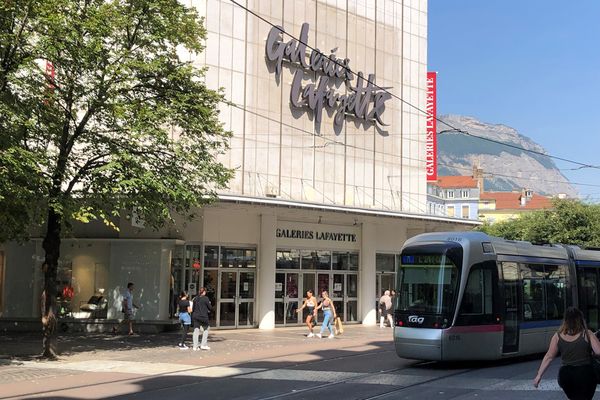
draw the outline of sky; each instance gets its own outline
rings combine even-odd
[[[538,143],[551,155],[592,165],[600,166],[600,0],[580,0],[569,2],[552,0],[428,0],[428,70],[438,72],[438,115],[453,114],[472,116],[484,122],[509,126]],[[577,165],[555,160],[555,164],[574,185],[582,198],[600,204],[600,168],[575,169]]]

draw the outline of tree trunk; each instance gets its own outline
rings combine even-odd
[[[43,243],[43,248],[45,251],[45,261],[42,267],[44,274],[44,290],[42,294],[42,309],[43,343],[42,358],[57,359],[57,304],[56,300],[57,296],[57,282],[56,284],[58,262],[60,254],[60,250],[61,216],[51,208],[48,213],[47,231]]]

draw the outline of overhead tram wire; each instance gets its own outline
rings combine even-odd
[[[457,128],[436,116],[434,116],[430,113],[391,92],[387,89],[378,85],[374,82],[369,80],[367,77],[363,77],[364,80],[372,85],[379,90],[383,91],[399,101],[432,118],[450,128],[448,131],[455,131],[471,137],[491,142],[516,149],[527,152],[578,165],[583,168],[600,169],[600,166],[581,162],[560,157],[544,153],[488,138],[476,135],[464,130]],[[309,49],[325,57],[327,56],[319,50],[304,42],[268,20],[235,0],[229,0],[234,4],[264,22],[305,46]],[[358,75],[348,67],[335,59],[333,62],[347,71],[354,76]]]
[[[530,149],[527,149],[519,146],[504,142],[493,139],[471,134],[467,131],[461,129],[455,128],[451,128],[453,129],[443,130],[437,133],[438,135],[452,132],[456,132],[471,137],[502,145],[507,147],[516,149],[538,155],[578,165],[580,166],[579,169],[586,168],[600,169],[600,166],[582,163],[577,161],[572,160],[556,156]],[[439,121],[445,123],[445,122],[436,118]],[[447,124],[445,125],[452,126]]]
[[[484,171],[484,175],[488,177],[500,177],[518,179],[523,181],[532,182],[541,182],[563,184],[568,184],[581,186],[600,187],[600,184],[596,184],[582,183],[567,181],[560,181],[540,179],[535,179],[503,174],[486,171]],[[437,165],[449,168],[468,171],[472,171],[472,168],[465,167],[455,166],[448,164],[440,163]],[[537,171],[526,171],[529,172],[539,172]],[[524,170],[519,172],[525,172]]]
[[[291,146],[292,149],[320,149],[328,147],[330,145],[338,145],[367,152],[371,152],[403,160],[413,161],[418,163],[425,164],[424,160],[405,156],[387,153],[378,150],[365,148],[331,139],[313,132],[281,121],[270,117],[237,104],[229,100],[222,100],[223,104],[233,107],[269,121],[279,123],[286,127],[306,134],[310,136],[324,140],[326,143],[323,145],[301,146]],[[530,182],[540,182],[566,184],[571,184],[581,186],[600,187],[600,185],[594,184],[565,181],[554,181],[548,180],[530,179],[517,176],[501,174],[492,172],[485,172],[486,175],[493,176],[517,179]],[[439,163],[440,166],[462,170],[467,170],[471,172],[472,168],[454,166],[442,163]],[[259,147],[253,146],[253,149],[267,150],[271,147]],[[263,140],[257,140],[264,145],[268,145],[268,142]],[[267,135],[267,133],[255,133],[258,135]],[[238,146],[233,149],[240,149]]]

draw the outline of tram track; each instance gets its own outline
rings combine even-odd
[[[464,374],[474,371],[474,369],[468,369],[453,373],[451,373],[446,375],[435,377],[431,379],[422,381],[415,383],[403,386],[386,392],[371,396],[360,398],[354,400],[371,400],[380,399],[391,395],[400,393],[409,389],[426,384],[438,381],[443,379],[455,377]]]
[[[424,365],[431,362],[423,362],[414,365],[380,371],[365,373],[359,376],[354,377],[333,382],[329,382],[290,392],[260,398],[257,400],[270,400],[299,395],[299,394],[317,391],[323,389],[331,388],[341,384],[352,383],[353,381],[362,380],[369,377],[401,371],[408,368],[420,365]],[[382,393],[371,396],[358,398],[352,400],[370,400],[382,398],[396,393],[400,393],[414,387],[448,378],[450,378],[471,372],[475,369],[467,369],[457,372],[448,374],[417,382],[417,383],[407,385]],[[317,392],[314,396],[318,396]]]
[[[260,372],[262,373],[271,371],[284,370],[293,370],[300,366],[309,368],[320,363],[331,362],[337,362],[355,358],[386,354],[395,352],[394,349],[387,350],[371,351],[367,353],[362,353],[350,354],[309,361],[292,363],[284,367],[260,368],[260,370],[244,372],[227,376],[211,378],[200,378],[196,381],[183,384],[179,383],[171,385],[166,385],[159,388],[151,389],[143,389],[134,393],[112,395],[112,399],[121,398],[131,398],[171,390],[175,388],[182,388],[194,386],[204,381],[217,382],[240,377],[247,376]],[[34,396],[36,397],[56,394],[62,391],[71,390],[91,389],[107,385],[134,383],[159,378],[167,378],[181,373],[193,371],[200,371],[204,369],[218,367],[231,367],[235,368],[237,363],[221,363],[208,366],[202,366],[196,367],[188,365],[182,366],[181,370],[173,370],[168,372],[149,375],[144,377],[139,376],[114,380],[109,382],[102,382],[72,386],[67,388],[59,389],[42,390],[34,393],[28,393],[28,397]],[[289,356],[289,354],[278,356],[264,357],[246,361],[247,363],[266,362],[268,361],[275,362],[279,359]],[[402,368],[398,369],[368,373],[352,378],[358,379],[378,374],[391,372]],[[363,348],[363,344],[355,346],[343,347],[334,350],[351,351],[352,349]],[[269,398],[283,397],[304,391],[302,390],[297,390],[296,392],[284,393]],[[0,399],[7,399],[22,398],[24,395],[16,395],[12,396],[0,396]],[[341,382],[337,381],[322,385],[312,386],[313,390],[329,384],[336,384]],[[65,365],[65,369],[68,369],[68,365]],[[351,378],[344,381],[352,380]]]

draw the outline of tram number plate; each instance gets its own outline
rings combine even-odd
[[[452,334],[454,335],[449,335],[448,340],[451,341],[459,341],[461,340],[461,336],[457,334]]]

